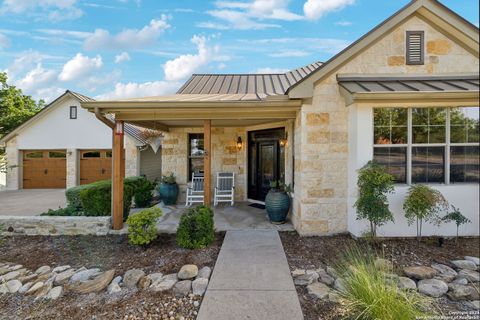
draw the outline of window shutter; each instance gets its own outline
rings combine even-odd
[[[424,31],[407,31],[406,40],[407,38],[406,49],[406,61],[407,65],[420,65],[424,64]]]

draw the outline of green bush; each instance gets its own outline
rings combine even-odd
[[[151,202],[153,198],[153,193],[152,193],[155,188],[156,184],[150,181],[143,177],[140,177],[143,179],[138,180],[136,184],[135,185],[134,197],[135,205],[140,208],[144,208],[150,206]]]
[[[209,208],[205,206],[200,206],[191,208],[182,214],[176,236],[177,244],[181,247],[189,249],[195,249],[209,246],[214,241],[214,226],[213,211]]]
[[[423,310],[431,309],[430,300],[412,291],[405,291],[397,287],[397,282],[387,277],[385,273],[375,267],[373,254],[364,252],[357,247],[353,247],[347,251],[337,268],[340,276],[343,280],[345,290],[340,292],[348,311],[352,314],[352,318],[369,320],[378,319],[388,320],[417,319],[427,315]]]
[[[161,209],[157,207],[153,207],[151,208],[145,209],[128,217],[127,221],[129,234],[128,235],[130,243],[136,245],[147,245],[157,237],[156,222],[159,217],[161,217],[162,213]]]
[[[90,184],[84,184],[86,185],[81,185],[69,188],[65,191],[67,202],[67,206],[71,207],[75,209],[80,212],[84,210],[83,209],[80,197],[80,193],[81,191],[90,187]]]
[[[71,207],[72,206],[68,206],[65,208],[60,208],[53,210],[55,209],[50,209],[46,212],[42,213],[41,216],[77,216],[79,215],[75,208]]]

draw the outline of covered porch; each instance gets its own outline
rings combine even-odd
[[[275,96],[261,97],[257,95],[239,94],[204,94],[200,95],[188,94],[178,94],[173,96],[151,97],[127,100],[84,102],[82,106],[95,113],[97,117],[112,128],[113,149],[112,185],[112,217],[113,229],[122,229],[123,185],[125,162],[123,155],[123,128],[126,123],[164,132],[164,139],[162,145],[162,174],[172,173],[176,176],[180,191],[179,200],[169,216],[174,219],[183,208],[185,190],[192,172],[192,166],[202,164],[204,175],[204,194],[205,204],[212,206],[216,173],[221,172],[233,172],[235,176],[235,206],[229,208],[222,204],[221,211],[215,209],[217,228],[221,228],[223,215],[225,225],[244,227],[249,225],[248,221],[254,224],[260,225],[267,221],[263,215],[251,215],[256,209],[248,206],[245,201],[256,202],[261,199],[262,191],[258,192],[258,199],[252,199],[256,194],[252,192],[252,177],[263,168],[252,164],[252,132],[270,133],[275,131],[270,147],[266,144],[264,156],[267,166],[275,165],[270,175],[262,182],[268,184],[268,179],[282,180],[286,184],[293,185],[294,151],[294,123],[301,106],[301,100],[292,100],[285,96]],[[202,151],[201,156],[192,157],[190,139],[195,134],[202,135]],[[115,115],[115,124],[105,119],[106,115]],[[278,160],[269,158],[272,154],[278,155]],[[191,164],[194,157],[195,164]]]

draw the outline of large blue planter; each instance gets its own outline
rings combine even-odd
[[[271,189],[267,195],[265,201],[265,207],[268,215],[271,222],[275,224],[281,224],[285,223],[289,210],[290,206],[290,199],[289,195],[285,192]]]
[[[173,184],[161,183],[159,187],[159,191],[160,197],[164,204],[167,205],[172,205],[176,204],[179,191],[178,186],[177,184]]]

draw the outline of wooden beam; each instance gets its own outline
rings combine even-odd
[[[112,225],[114,230],[120,230],[123,226],[123,195],[124,191],[123,184],[125,170],[123,145],[124,135],[124,125],[123,121],[115,121],[115,126],[112,131],[113,135],[112,158],[113,163],[112,178],[112,203],[111,207],[112,213]]]
[[[205,205],[210,206],[211,200],[211,155],[212,157],[211,148],[211,120],[204,120],[204,147],[205,151],[204,160],[204,193],[205,191],[204,199]]]

